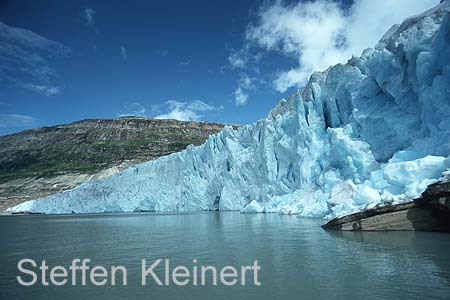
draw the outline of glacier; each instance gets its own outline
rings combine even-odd
[[[211,137],[201,146],[189,146],[184,151],[141,164],[103,179],[88,182],[72,190],[43,198],[25,202],[9,209],[8,212],[69,213],[133,212],[139,211],[178,212],[209,210],[238,210],[244,213],[277,213],[330,218],[382,205],[404,202],[419,197],[428,185],[436,181],[450,165],[450,1],[444,1],[436,7],[394,26],[384,35],[376,46],[365,50],[360,57],[351,57],[346,64],[337,64],[322,72],[313,72],[308,83],[289,98],[281,100],[264,119],[234,130],[230,127]]]

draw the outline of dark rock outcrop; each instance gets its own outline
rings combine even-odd
[[[450,176],[447,175],[437,182],[429,186],[419,199],[416,199],[410,202],[394,205],[387,205],[356,213],[333,219],[326,224],[322,226],[324,229],[331,230],[358,231],[381,231],[404,230],[429,231],[441,231],[450,232]]]

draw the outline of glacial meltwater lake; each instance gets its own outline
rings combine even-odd
[[[324,221],[272,214],[243,214],[231,212],[212,212],[189,214],[135,214],[48,216],[41,215],[0,217],[1,238],[0,245],[0,299],[165,299],[386,299],[450,299],[450,235],[439,233],[409,232],[326,232],[319,227]],[[143,258],[152,261],[159,258],[169,258],[173,265],[192,266],[194,257],[202,265],[231,266],[251,265],[255,259],[260,263],[259,279],[262,286],[253,286],[250,281],[246,286],[157,286],[151,282],[146,286],[141,286],[141,262]],[[35,286],[25,287],[18,285],[16,276],[20,275],[16,265],[22,258],[30,258],[39,263],[43,260],[51,267],[59,264],[68,268],[73,258],[91,258],[91,266],[124,265],[128,271],[128,286],[120,286],[42,286],[39,281]]]

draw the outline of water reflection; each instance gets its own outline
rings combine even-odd
[[[148,214],[85,216],[27,216],[0,218],[2,241],[0,245],[0,259],[3,269],[0,275],[1,298],[22,299],[81,299],[176,299],[289,299],[293,298],[316,299],[405,299],[447,299],[450,294],[450,237],[444,234],[404,232],[327,232],[320,228],[322,221],[274,214],[245,215],[237,213],[214,213],[192,214]],[[189,265],[195,257],[201,264],[226,265],[249,265],[256,259],[262,264],[261,276],[262,287],[170,287],[140,286],[140,258],[148,259],[169,258],[175,264]],[[108,287],[20,288],[15,281],[17,260],[24,257],[31,257],[37,260],[46,259],[49,263],[67,265],[76,257],[89,257],[98,265],[125,265],[129,272],[129,287]]]

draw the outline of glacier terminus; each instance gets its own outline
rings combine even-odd
[[[401,25],[395,25],[384,35],[376,46],[365,50],[360,57],[351,57],[347,63],[333,66],[322,72],[313,72],[308,83],[289,98],[281,100],[264,119],[237,129],[229,127],[212,136],[201,146],[190,146],[184,151],[141,164],[103,179],[88,182],[72,190],[23,203],[9,209],[9,212],[28,212],[57,214],[70,213],[133,212],[139,211],[176,212],[211,210],[238,210],[244,212],[295,214],[308,217],[336,217],[384,204],[401,203],[418,197],[427,187],[438,179],[450,166],[450,1],[444,2],[420,15],[406,19]]]

